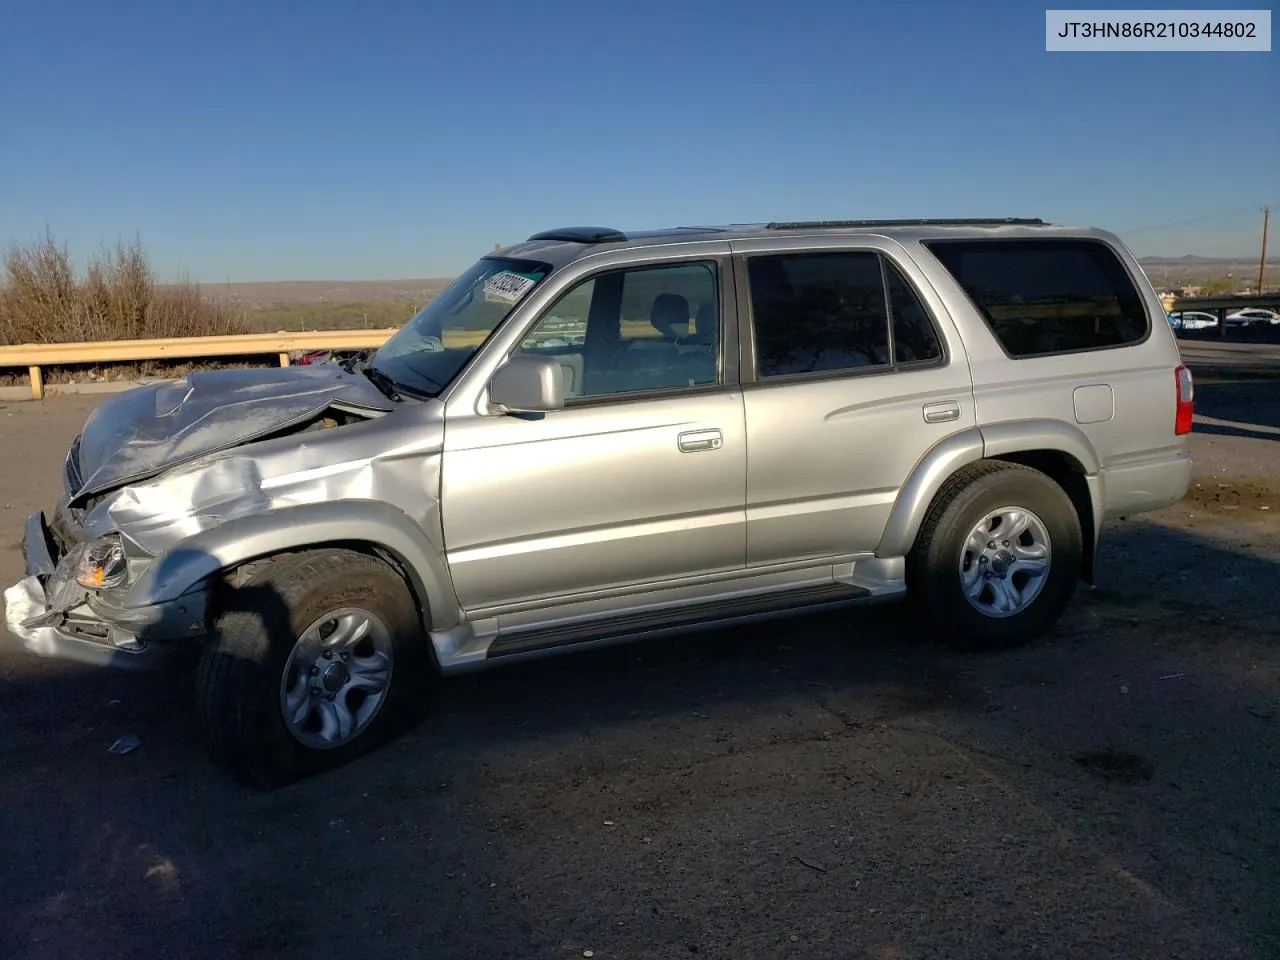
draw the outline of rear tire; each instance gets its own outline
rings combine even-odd
[[[213,760],[240,782],[268,789],[341,765],[382,744],[417,718],[427,696],[431,662],[417,607],[404,579],[383,561],[354,551],[336,550],[292,554],[255,563],[217,598],[212,635],[203,653],[197,676],[199,714],[205,742]]]
[[[1055,624],[1070,603],[1081,568],[1083,541],[1079,518],[1067,493],[1046,474],[1021,464],[986,460],[967,465],[946,482],[927,514],[907,562],[908,598],[938,638],[949,647],[969,651],[1008,649],[1029,643]]]

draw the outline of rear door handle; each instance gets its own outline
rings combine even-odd
[[[681,452],[688,453],[720,449],[723,441],[721,430],[717,429],[702,430],[683,432],[678,435],[678,446]]]
[[[959,419],[961,412],[960,405],[952,400],[927,404],[923,405],[923,417],[926,423],[939,423],[953,421]]]

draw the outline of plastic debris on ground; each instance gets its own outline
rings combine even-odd
[[[141,746],[141,740],[136,734],[128,734],[116,740],[109,749],[109,752],[116,755],[122,755],[127,754],[135,750]]]

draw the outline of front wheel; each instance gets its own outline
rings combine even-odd
[[[384,562],[362,553],[334,550],[295,554],[255,563],[219,599],[213,634],[201,660],[197,689],[206,744],[216,762],[239,780],[267,789],[342,764],[384,742],[410,719],[426,695],[427,657],[418,609],[403,579]]]
[[[1081,567],[1083,541],[1079,518],[1067,493],[1046,474],[1023,465],[982,460],[959,471],[938,494],[908,558],[908,591],[943,643],[963,650],[989,650],[1020,646],[1039,636],[1060,618],[1072,598]]]

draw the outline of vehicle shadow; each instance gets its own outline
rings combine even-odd
[[[1280,384],[1277,380],[1239,379],[1226,376],[1196,382],[1195,403],[1198,412],[1202,411],[1216,418],[1235,421],[1252,425],[1280,429],[1280,404],[1276,400]]]
[[[1197,413],[1194,429],[1196,433],[1280,441],[1280,404],[1276,403],[1277,381],[1273,378],[1262,380],[1223,375],[1197,379],[1195,402]]]
[[[1280,325],[1266,324],[1255,324],[1247,326],[1229,325],[1224,329],[1216,327],[1200,330],[1175,330],[1175,336],[1179,340],[1271,345],[1280,343]]]
[[[1252,429],[1249,425],[1219,422],[1205,422],[1201,419],[1197,419],[1194,432],[1203,434],[1236,437],[1250,439],[1280,441],[1280,428],[1258,429]]]
[[[1009,954],[1051,927],[1058,950],[1131,956],[1231,955],[1276,944],[1280,836],[1278,612],[1265,602],[1280,570],[1277,559],[1149,521],[1108,526],[1096,590],[1084,589],[1053,634],[1019,651],[958,656],[913,625],[908,604],[807,616],[582,653],[453,678],[439,686],[427,720],[402,738],[340,769],[267,794],[235,786],[209,762],[197,737],[189,672],[153,677],[64,668],[7,672],[0,734],[10,930],[26,956],[156,954],[209,956],[552,956],[613,943],[616,955],[777,956],[776,930],[807,929],[809,956],[848,956],[848,942],[878,945],[884,956],[915,956],[926,949],[957,957]],[[123,757],[106,749],[123,732],[137,732],[143,747]],[[269,610],[280,598],[247,597],[249,609]],[[882,916],[915,916],[910,925],[886,926]]]

